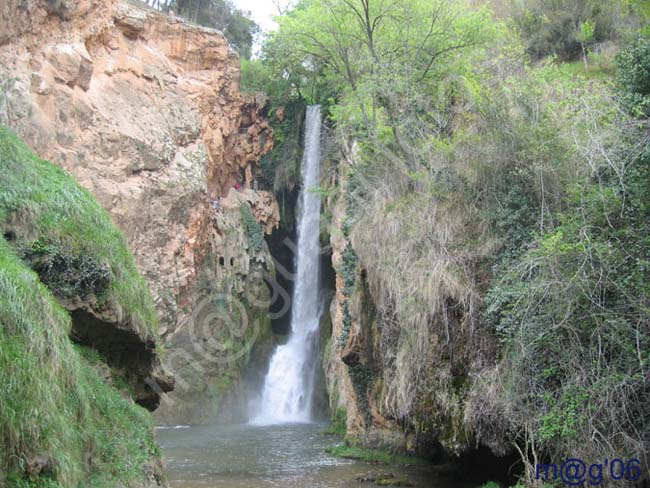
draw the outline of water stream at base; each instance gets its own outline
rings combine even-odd
[[[478,484],[467,484],[457,479],[444,468],[433,466],[384,466],[337,458],[326,453],[325,449],[338,443],[339,438],[321,434],[324,425],[316,423],[261,426],[243,425],[157,429],[156,436],[163,449],[166,465],[166,471],[172,488],[373,488],[375,483],[359,480],[384,475],[391,475],[418,488],[475,488]]]

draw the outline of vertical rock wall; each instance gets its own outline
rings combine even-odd
[[[180,348],[186,360],[195,365],[177,378],[177,397],[212,398],[224,367],[228,372],[217,397],[236,383],[239,372],[250,355],[250,333],[246,331],[223,335],[225,324],[201,318],[206,298],[220,292],[231,316],[234,302],[245,302],[246,315],[257,314],[265,305],[242,299],[250,288],[264,295],[263,278],[274,271],[268,250],[256,232],[270,233],[279,221],[278,207],[271,193],[253,190],[257,161],[273,145],[273,135],[265,116],[265,101],[241,95],[239,84],[239,60],[221,33],[166,16],[135,2],[111,0],[9,1],[0,6],[0,123],[12,127],[40,155],[67,169],[111,214],[116,224],[125,232],[139,268],[151,288],[161,320],[161,334],[170,358]],[[230,361],[231,354],[205,354],[205,344],[216,347],[214,341],[225,341],[230,349],[245,348],[245,353]],[[166,407],[168,421],[183,421],[185,408]],[[168,359],[167,365],[173,374],[175,366]],[[268,330],[268,324],[262,323],[259,331]]]

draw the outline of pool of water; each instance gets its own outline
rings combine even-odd
[[[294,424],[290,425],[262,426],[239,425],[207,427],[156,428],[156,436],[163,450],[168,475],[172,488],[265,488],[269,487],[296,488],[332,488],[361,487],[372,488],[375,484],[367,479],[390,476],[416,487],[447,488],[471,488],[477,486],[462,483],[435,466],[384,466],[337,458],[326,453],[325,449],[340,442],[338,438],[322,434],[325,424]]]

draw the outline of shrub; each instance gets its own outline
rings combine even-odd
[[[240,206],[241,220],[244,228],[244,232],[248,243],[249,252],[251,256],[257,256],[265,249],[266,243],[265,243],[263,230],[255,218],[249,204],[244,202]]]
[[[618,83],[620,88],[622,103],[631,114],[636,117],[650,117],[650,36],[639,36],[623,51],[617,56],[618,76]]]
[[[98,263],[95,259],[87,255],[76,255],[56,244],[49,242],[45,239],[40,239],[33,242],[31,247],[22,250],[22,255],[29,265],[39,276],[41,280],[56,296],[64,298],[75,297],[85,298],[92,294],[100,298],[110,289],[111,275],[109,267]]]
[[[618,37],[625,8],[622,2],[603,2],[596,0],[529,0],[524,2],[518,1],[511,2],[515,21],[527,46],[528,53],[535,59],[555,54],[564,60],[578,59],[583,52],[583,48]]]

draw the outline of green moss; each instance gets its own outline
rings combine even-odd
[[[356,394],[359,408],[363,414],[367,425],[372,424],[372,414],[370,410],[369,401],[368,397],[370,388],[372,384],[373,378],[372,372],[369,366],[362,363],[360,363],[353,366],[348,367],[348,372],[354,389]]]
[[[242,203],[240,206],[241,219],[248,244],[248,248],[250,255],[254,256],[259,254],[264,250],[266,245],[263,232],[259,224],[255,218],[250,207],[247,203]]]
[[[130,316],[134,327],[143,335],[156,336],[157,318],[149,290],[138,272],[124,236],[113,224],[109,215],[95,200],[90,193],[77,184],[72,177],[60,168],[35,156],[9,129],[0,126],[0,227],[4,233],[14,233],[18,246],[41,254],[41,257],[57,255],[62,259],[54,259],[59,264],[76,264],[86,272],[93,268],[96,275],[104,269],[108,270],[110,278],[104,298],[105,302],[114,304]],[[59,285],[71,284],[71,280],[57,280]]]
[[[354,459],[370,463],[389,464],[412,465],[430,464],[426,460],[414,456],[394,454],[385,451],[373,449],[366,449],[355,446],[342,444],[334,447],[328,448],[326,451],[330,454],[339,457],[349,459]]]
[[[72,344],[68,337],[71,325],[69,316],[35,274],[22,263],[4,239],[0,239],[0,381],[0,485],[22,487],[34,486],[55,488],[86,486],[107,487],[144,478],[144,466],[160,453],[154,441],[150,416],[144,409],[121,397],[117,391],[103,382],[90,357]],[[37,456],[49,458],[51,467],[40,475],[29,478],[25,473],[28,462]]]
[[[334,435],[338,435],[342,436],[346,435],[347,431],[347,413],[345,409],[338,407],[332,412],[330,425],[324,432],[325,434]]]

